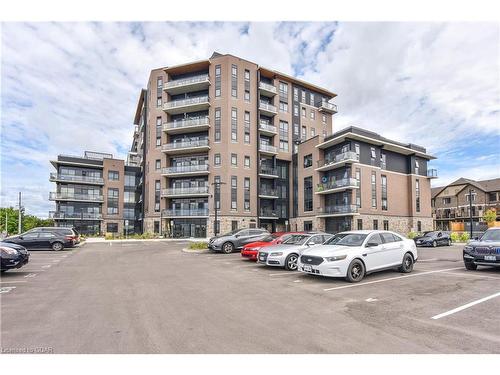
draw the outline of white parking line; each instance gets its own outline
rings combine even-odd
[[[30,274],[23,276],[26,278],[31,278],[36,277],[37,274],[35,273],[30,273]]]
[[[436,258],[432,258],[434,259],[418,259],[417,263],[418,262],[424,262],[435,261],[439,260]]]
[[[436,320],[441,318],[458,312],[478,304],[486,301],[500,296],[500,292],[494,294],[480,299],[461,306],[443,313],[436,315],[431,318],[432,319]]]
[[[424,272],[411,274],[410,275],[398,276],[395,277],[372,281],[361,283],[345,285],[337,287],[323,289],[324,291],[328,291],[349,288],[356,287],[365,285],[378,283],[395,280],[403,279],[405,278],[421,276],[430,274],[437,273],[454,270],[459,269],[463,269],[463,267],[458,267],[454,268],[440,270],[437,270]]]
[[[25,283],[28,281],[20,280],[18,281],[0,281],[0,284],[5,284],[20,283]]]
[[[16,288],[17,287],[14,286],[10,287],[1,287],[0,290],[0,294],[8,293],[12,290]]]
[[[298,275],[300,274],[296,271],[282,271],[284,272],[269,274],[269,276],[276,276],[289,275],[296,274],[294,275]]]
[[[462,272],[464,273],[450,272],[443,272],[444,275],[451,275],[463,277],[469,277],[484,278],[488,278],[500,280],[500,277],[497,277],[479,273],[468,273]]]

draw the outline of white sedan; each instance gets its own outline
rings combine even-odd
[[[382,270],[396,268],[405,273],[411,272],[418,257],[416,245],[413,241],[389,231],[369,230],[340,232],[324,244],[304,251],[298,260],[298,270],[302,272],[330,277],[343,277],[352,282],[360,282],[366,274]]]

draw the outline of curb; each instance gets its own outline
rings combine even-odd
[[[207,249],[199,250],[192,250],[187,248],[183,248],[182,251],[182,252],[189,253],[195,253],[199,254],[206,253],[211,253],[211,251]]]

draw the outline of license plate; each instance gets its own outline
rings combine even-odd
[[[304,264],[303,269],[305,272],[310,272],[312,271],[312,267],[309,265],[305,265]]]
[[[484,259],[488,261],[496,261],[496,256],[492,255],[487,255],[483,257],[485,258]]]

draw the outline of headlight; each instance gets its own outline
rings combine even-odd
[[[326,261],[331,262],[345,259],[348,256],[346,255],[337,255],[339,256],[334,256],[325,258]]]
[[[467,252],[473,252],[474,250],[475,249],[471,246],[467,245],[464,247],[464,251]]]
[[[260,247],[256,247],[254,248],[249,248],[248,250],[254,251],[258,251],[262,248]]]
[[[8,247],[0,247],[0,252],[1,250],[2,255],[17,255],[18,253],[19,252],[15,249]]]
[[[279,256],[283,255],[283,252],[274,252],[270,253],[270,256]]]

